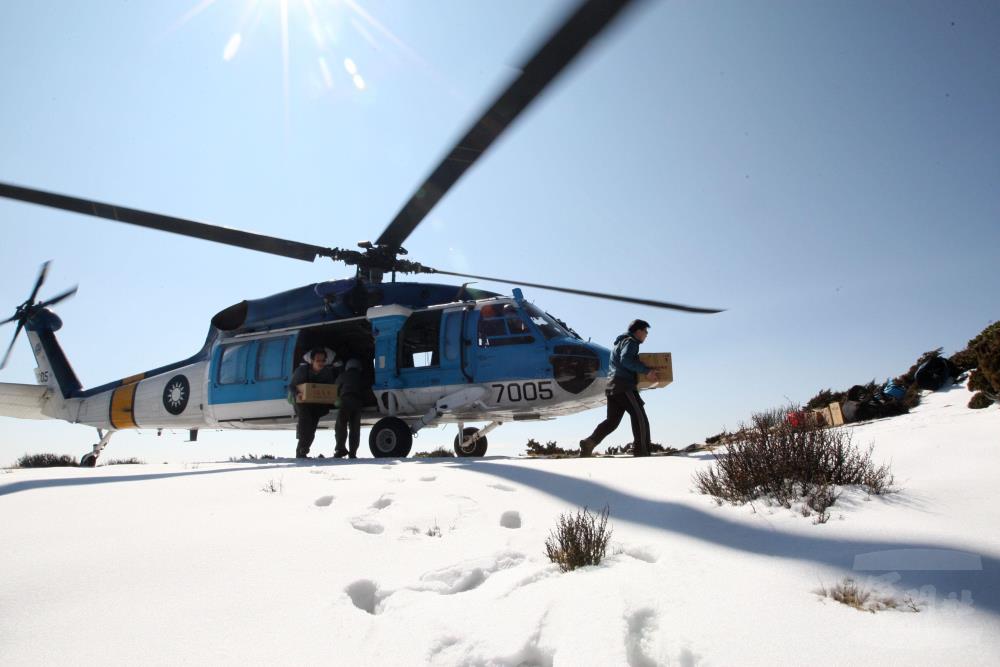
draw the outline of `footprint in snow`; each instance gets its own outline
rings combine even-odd
[[[331,505],[333,500],[334,500],[334,496],[330,495],[326,495],[318,498],[314,501],[315,506],[320,507],[327,507]]]
[[[345,588],[345,592],[350,598],[355,607],[364,611],[369,614],[375,614],[378,605],[381,600],[389,594],[380,590],[376,582],[368,579],[361,579],[352,583]]]
[[[381,510],[392,505],[394,501],[391,497],[384,495],[372,503],[371,507],[375,509]]]
[[[513,487],[498,483],[494,484],[489,484],[488,486],[494,489],[506,492],[513,492],[517,490]]]
[[[384,527],[379,523],[363,517],[358,517],[351,520],[352,527],[362,532],[375,535],[380,534],[384,531]]]
[[[519,512],[515,511],[505,511],[500,518],[500,526],[510,529],[515,529],[520,528],[522,524]]]
[[[630,667],[655,667],[658,663],[650,653],[649,645],[658,627],[656,611],[647,607],[635,611],[626,618],[627,624],[627,632],[625,638],[625,643],[627,663]]]
[[[644,546],[639,546],[637,547],[626,547],[621,550],[622,553],[638,560],[648,563],[656,563],[659,558],[659,554],[652,547]]]
[[[428,482],[435,481],[437,476],[433,475],[426,475],[428,476],[423,476],[419,478],[419,481]]]
[[[479,587],[494,573],[517,566],[525,560],[525,555],[517,552],[503,552],[491,559],[469,563],[464,563],[426,573],[421,578],[422,583],[417,586],[411,587],[415,590],[424,590],[431,591],[444,595],[451,595],[466,592]]]

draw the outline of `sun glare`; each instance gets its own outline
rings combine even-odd
[[[250,48],[258,31],[270,27],[279,37],[282,79],[281,86],[285,128],[287,133],[291,116],[291,80],[294,67],[315,67],[309,79],[312,89],[342,95],[348,90],[361,95],[373,84],[358,64],[356,53],[344,53],[351,41],[349,30],[360,39],[354,42],[380,52],[386,45],[400,52],[408,59],[437,76],[436,72],[411,48],[384,24],[359,4],[359,0],[243,0],[235,27],[229,34],[222,49],[222,61],[237,66],[240,54]],[[232,11],[233,3],[222,3],[215,0],[198,0],[180,16],[168,32],[182,27],[208,11]],[[311,57],[303,57],[303,48],[315,50]],[[334,65],[339,61],[343,66],[342,72]]]

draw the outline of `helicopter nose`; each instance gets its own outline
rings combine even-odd
[[[586,346],[577,344],[555,345],[554,353],[550,358],[554,378],[560,387],[573,394],[579,394],[593,384],[600,374],[601,361],[597,352]]]

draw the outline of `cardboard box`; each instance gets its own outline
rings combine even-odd
[[[831,402],[828,406],[832,416],[832,426],[839,426],[844,424],[844,419],[841,408],[840,403],[836,402]]]
[[[831,409],[828,407],[819,409],[815,409],[812,411],[817,417],[817,424],[821,426],[832,426],[833,422]]]
[[[297,386],[304,396],[298,403],[335,405],[338,395],[336,384],[311,383],[305,383]]]
[[[639,375],[638,389],[652,389],[665,387],[673,382],[672,357],[671,353],[638,353],[639,361],[647,366],[656,370],[658,377],[657,382],[651,382],[643,375]]]

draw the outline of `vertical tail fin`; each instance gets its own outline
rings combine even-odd
[[[38,384],[45,385],[64,398],[68,398],[80,391],[82,386],[54,334],[62,325],[61,319],[53,312],[46,308],[34,315],[26,324],[25,329],[38,365],[35,371]]]

